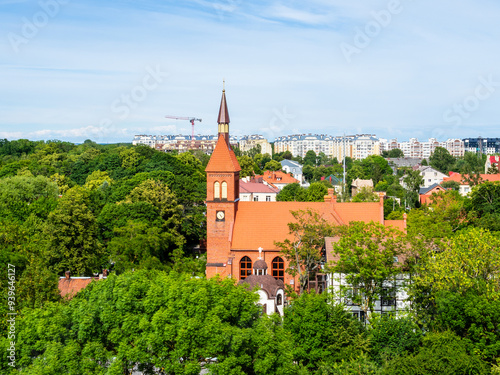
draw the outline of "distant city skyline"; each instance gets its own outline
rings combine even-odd
[[[500,3],[490,0],[472,2],[391,0],[354,2],[345,0],[282,1],[194,0],[157,2],[149,0],[138,2],[104,0],[100,2],[56,0],[27,1],[21,0],[0,0],[1,59],[0,64],[0,138],[57,139],[79,143],[88,138],[100,143],[130,142],[135,135],[191,134],[190,122],[165,119],[165,115],[192,116],[204,120],[195,124],[195,133],[209,135],[217,133],[216,118],[224,78],[231,122],[230,133],[236,136],[263,134],[270,142],[279,136],[295,134],[375,134],[379,138],[403,140],[437,138],[500,137],[500,50],[497,45],[500,38]]]

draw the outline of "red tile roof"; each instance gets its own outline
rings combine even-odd
[[[442,182],[451,181],[455,181],[462,185],[468,185],[467,181],[462,179],[462,175],[460,173],[450,172],[450,177],[445,177]],[[480,178],[481,177],[483,181],[489,181],[491,182],[500,181],[500,174],[480,174]]]
[[[299,183],[300,181],[291,176],[287,173],[280,171],[266,171],[261,175],[257,175],[256,174],[255,179],[261,178],[265,181],[269,183],[276,184],[284,184]],[[277,179],[280,178],[280,180]]]
[[[295,221],[290,211],[311,209],[319,213],[323,217],[335,225],[346,224],[352,221],[381,222],[383,218],[383,208],[379,202],[345,203],[321,202],[239,202],[233,230],[231,249],[243,250],[257,249],[262,246],[265,250],[278,250],[273,241],[282,241],[292,237],[289,233],[288,223]]]
[[[234,153],[228,144],[227,144],[223,134],[220,133],[214,152],[212,154],[208,164],[205,170],[207,172],[237,172],[241,170],[241,169]]]
[[[240,181],[239,183],[240,193],[275,193],[275,194],[279,193],[279,189],[263,184],[265,183],[249,182],[245,182],[241,180]]]
[[[72,277],[68,279],[69,278],[61,277],[58,283],[58,288],[62,297],[72,298],[75,295],[81,290],[86,288],[93,280],[98,280],[98,278],[86,277],[76,278]]]

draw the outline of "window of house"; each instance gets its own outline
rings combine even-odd
[[[257,201],[259,200],[258,197],[259,196],[254,196],[254,199],[252,200]]]
[[[278,305],[282,305],[283,301],[282,300],[282,295],[280,294],[277,295],[276,304]]]
[[[384,306],[395,306],[396,304],[395,291],[393,288],[389,289],[390,288],[384,288],[382,291],[381,301],[381,305]]]
[[[214,183],[214,199],[220,199],[220,184],[218,181]]]
[[[246,256],[244,256],[240,261],[240,280],[242,280],[251,275],[252,271],[252,262],[250,258]]]
[[[280,257],[275,257],[272,261],[271,265],[272,275],[275,279],[284,281],[284,262],[282,258]]]
[[[357,288],[351,288],[346,291],[344,299],[344,303],[348,306],[356,306],[357,304],[353,301],[357,295],[358,293],[358,292]]]
[[[266,196],[266,201],[269,202],[271,201],[271,196]]]
[[[222,186],[221,198],[223,199],[227,199],[227,182],[223,181],[221,186]]]

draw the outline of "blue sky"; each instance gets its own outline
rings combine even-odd
[[[99,142],[131,141],[134,134],[190,134],[190,122],[164,119],[165,115],[202,117],[202,123],[196,123],[196,134],[215,134],[223,78],[225,79],[232,135],[262,134],[271,140],[280,135],[299,133],[324,133],[333,135],[371,133],[380,137],[400,139],[437,137],[440,141],[452,137],[500,137],[500,3],[496,0],[433,1],[400,0],[380,1],[324,0],[294,1],[192,0],[172,1],[0,0],[0,138],[58,139],[79,142],[89,138]]]

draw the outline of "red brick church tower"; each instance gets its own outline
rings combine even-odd
[[[207,178],[207,260],[206,275],[208,279],[218,274],[224,277],[230,274],[228,265],[233,261],[230,257],[231,240],[239,198],[239,173],[241,169],[229,141],[229,117],[226,100],[225,91],[223,89],[218,119],[218,142],[206,168]]]

